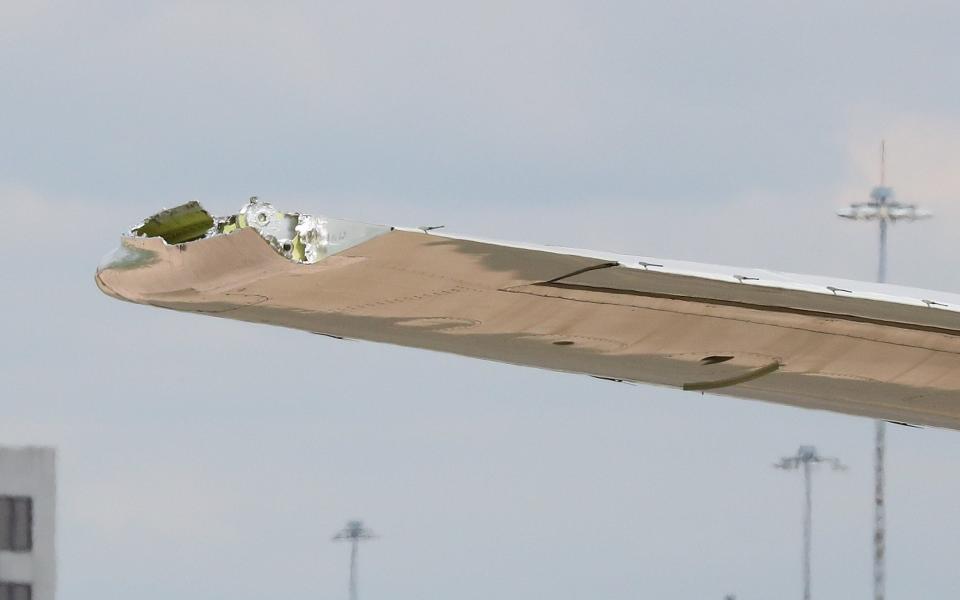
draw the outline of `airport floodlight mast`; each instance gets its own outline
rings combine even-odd
[[[347,522],[345,527],[332,538],[336,542],[342,541],[351,543],[350,573],[349,586],[349,600],[357,600],[358,596],[357,574],[358,550],[360,542],[372,539],[376,537],[369,529],[364,528],[363,523],[357,520]]]
[[[879,243],[879,259],[877,279],[879,283],[886,283],[887,257],[887,231],[889,224],[900,222],[909,222],[932,217],[932,213],[921,209],[913,204],[904,204],[894,199],[893,188],[886,186],[885,171],[885,143],[881,142],[881,182],[879,186],[874,187],[870,194],[871,200],[865,203],[854,203],[836,213],[839,217],[852,220],[865,221],[877,221],[879,225],[880,236]]]
[[[903,204],[894,199],[893,188],[886,186],[885,167],[885,142],[881,141],[881,162],[880,185],[872,189],[870,202],[852,204],[837,213],[840,217],[853,220],[878,222],[880,235],[877,279],[879,283],[886,283],[887,261],[887,225],[901,221],[908,222],[932,217],[932,213],[921,209],[913,204]],[[885,459],[885,433],[886,423],[878,419],[875,423],[875,493],[874,554],[874,600],[885,600]]]
[[[812,485],[811,476],[812,466],[818,463],[827,463],[835,470],[843,470],[847,468],[836,458],[820,456],[814,446],[801,446],[795,455],[782,458],[780,462],[773,465],[777,468],[788,470],[803,468],[805,499],[803,521],[803,600],[811,600],[811,553],[812,531]]]

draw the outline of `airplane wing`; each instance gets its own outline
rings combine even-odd
[[[288,327],[331,336],[395,344],[620,381],[647,383],[922,425],[960,429],[960,296],[902,287],[563,248],[507,243],[445,234],[438,231],[381,226],[280,211],[253,198],[238,214],[216,219],[194,202],[153,215],[122,238],[120,248],[102,261],[95,280],[102,291],[119,299],[170,309]]]

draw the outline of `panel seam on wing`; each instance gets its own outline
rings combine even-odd
[[[361,304],[357,304],[329,311],[335,313],[348,313],[366,309],[393,305],[417,301],[470,291],[482,291],[480,290],[473,290],[460,286],[419,294],[407,296],[398,296]]]
[[[515,288],[522,287],[533,287],[541,284],[534,284],[530,286],[515,286],[500,290],[509,293],[524,294],[570,302],[577,302],[620,307],[634,312],[651,311],[675,314],[696,316],[710,319],[729,320],[758,325],[825,335],[831,335],[850,339],[861,340],[902,347],[911,348],[950,355],[960,355],[960,352],[900,342],[896,342],[846,333],[833,332],[787,325],[780,323],[776,324],[737,317],[720,316],[705,314],[700,314],[654,307],[643,307],[620,303],[559,296],[553,296],[546,294],[539,294],[529,290]],[[957,336],[942,334],[951,339]],[[834,316],[833,320],[843,320]]]
[[[940,334],[960,338],[960,331],[936,326],[900,321],[890,321],[876,318],[859,316],[847,313],[836,313],[786,306],[765,305],[742,301],[652,292],[647,292],[559,282],[547,282],[532,284],[544,287],[575,290],[587,292],[681,301],[708,305],[723,306],[768,312],[784,313],[839,320]]]

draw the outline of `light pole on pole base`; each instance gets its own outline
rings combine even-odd
[[[920,209],[916,204],[905,204],[895,200],[892,188],[886,185],[885,168],[885,142],[881,141],[881,166],[880,185],[871,190],[870,201],[863,203],[854,203],[837,212],[838,216],[847,219],[859,221],[877,221],[879,225],[879,256],[877,278],[878,283],[886,283],[887,273],[887,235],[889,225],[899,222],[911,222],[932,217],[932,212]],[[873,542],[874,550],[874,600],[885,600],[885,540],[886,536],[885,491],[885,438],[886,422],[878,419],[875,423],[875,440],[874,451],[875,480],[874,497],[875,517]]]

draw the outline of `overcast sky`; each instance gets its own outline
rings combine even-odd
[[[125,229],[159,208],[197,198],[215,213],[235,212],[254,193],[282,208],[398,225],[444,224],[459,232],[499,238],[865,279],[875,276],[876,230],[833,217],[835,208],[864,198],[878,178],[878,140],[888,139],[889,179],[901,197],[936,211],[936,220],[892,229],[890,279],[898,283],[960,292],[957,233],[960,214],[960,10],[955,2],[362,2],[17,2],[0,2],[0,205],[4,206],[0,311],[0,444],[55,444],[59,449],[60,599],[346,598],[348,549],[328,541],[348,518],[362,518],[381,536],[361,551],[361,594],[366,600],[719,598],[732,593],[740,600],[799,597],[802,488],[799,474],[774,470],[770,464],[808,443],[847,462],[849,472],[815,474],[814,594],[818,598],[867,598],[871,586],[872,423],[864,419],[539,371],[153,309],[109,300],[93,284],[94,267]],[[889,598],[947,598],[960,596],[960,433],[890,427],[889,438]]]

